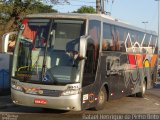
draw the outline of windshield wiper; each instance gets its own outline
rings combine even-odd
[[[47,50],[50,37],[51,30],[52,28],[53,20],[51,20],[51,23],[50,28],[48,34],[48,40],[47,38],[45,49],[43,62],[42,69],[42,75],[41,82],[43,78],[44,80],[46,66],[46,62]]]

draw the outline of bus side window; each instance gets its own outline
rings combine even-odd
[[[103,51],[109,51],[113,50],[111,49],[113,45],[113,39],[112,41],[113,37],[112,30],[111,31],[111,26],[109,24],[103,23],[103,35],[102,48]]]
[[[119,31],[115,29],[117,28],[116,27],[112,25],[111,26],[110,30],[111,32],[111,40],[112,38],[111,49],[113,51],[119,51],[120,49],[119,36]]]
[[[87,49],[86,53],[87,59],[85,63],[85,73],[89,73],[94,74],[95,68],[95,62],[94,58],[95,56],[94,57],[95,53],[94,55],[95,49],[93,44],[89,44],[87,47]]]
[[[89,26],[88,33],[90,36],[89,40],[88,38],[87,41],[87,46],[86,55],[87,59],[85,61],[84,71],[83,80],[83,85],[86,86],[93,83],[95,81],[95,77],[97,68],[99,53],[100,38],[101,28],[101,22],[96,20],[90,20],[89,22]]]
[[[111,27],[111,31],[112,39],[111,50],[114,51],[116,50],[116,43],[115,38],[116,40],[115,34],[114,27]]]
[[[107,50],[111,50],[110,43],[105,39],[103,39],[102,44],[102,50],[106,51]]]
[[[120,33],[116,28],[115,32],[116,36],[115,43],[116,51],[120,51]]]
[[[98,65],[99,50],[100,46],[99,48],[100,43],[100,39],[101,27],[101,22],[96,20],[90,20],[89,23],[89,31],[88,32],[91,37],[91,38],[88,42],[94,46],[94,70],[96,73],[97,63]]]

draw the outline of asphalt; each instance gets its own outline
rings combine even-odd
[[[155,83],[154,88],[160,88],[160,81],[159,81]]]
[[[8,107],[12,107],[17,106],[12,102],[11,97],[10,95],[6,95],[4,96],[0,96],[0,109],[4,109]]]
[[[10,94],[5,94],[7,95],[2,94],[4,95],[0,95],[0,110],[3,109],[10,107],[15,107],[18,105],[16,105],[12,102]],[[155,96],[160,98],[160,82],[156,82],[154,86],[154,88],[147,90],[147,93],[149,93]]]

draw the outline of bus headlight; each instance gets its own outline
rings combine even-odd
[[[64,96],[72,95],[79,94],[81,91],[81,89],[68,89],[64,91],[63,91],[61,95]]]
[[[22,91],[22,87],[18,85],[12,84],[11,87],[12,88],[18,91]]]

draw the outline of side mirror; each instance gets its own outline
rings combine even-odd
[[[4,34],[2,38],[2,52],[3,52],[7,53],[8,51],[8,47],[10,39],[10,36],[17,35],[19,33],[17,32],[10,32],[5,34]],[[13,40],[13,42],[17,41],[15,40],[17,39]]]
[[[81,36],[80,41],[80,55],[79,56],[80,60],[87,59],[86,56],[87,42],[87,40],[91,37],[89,36]]]

